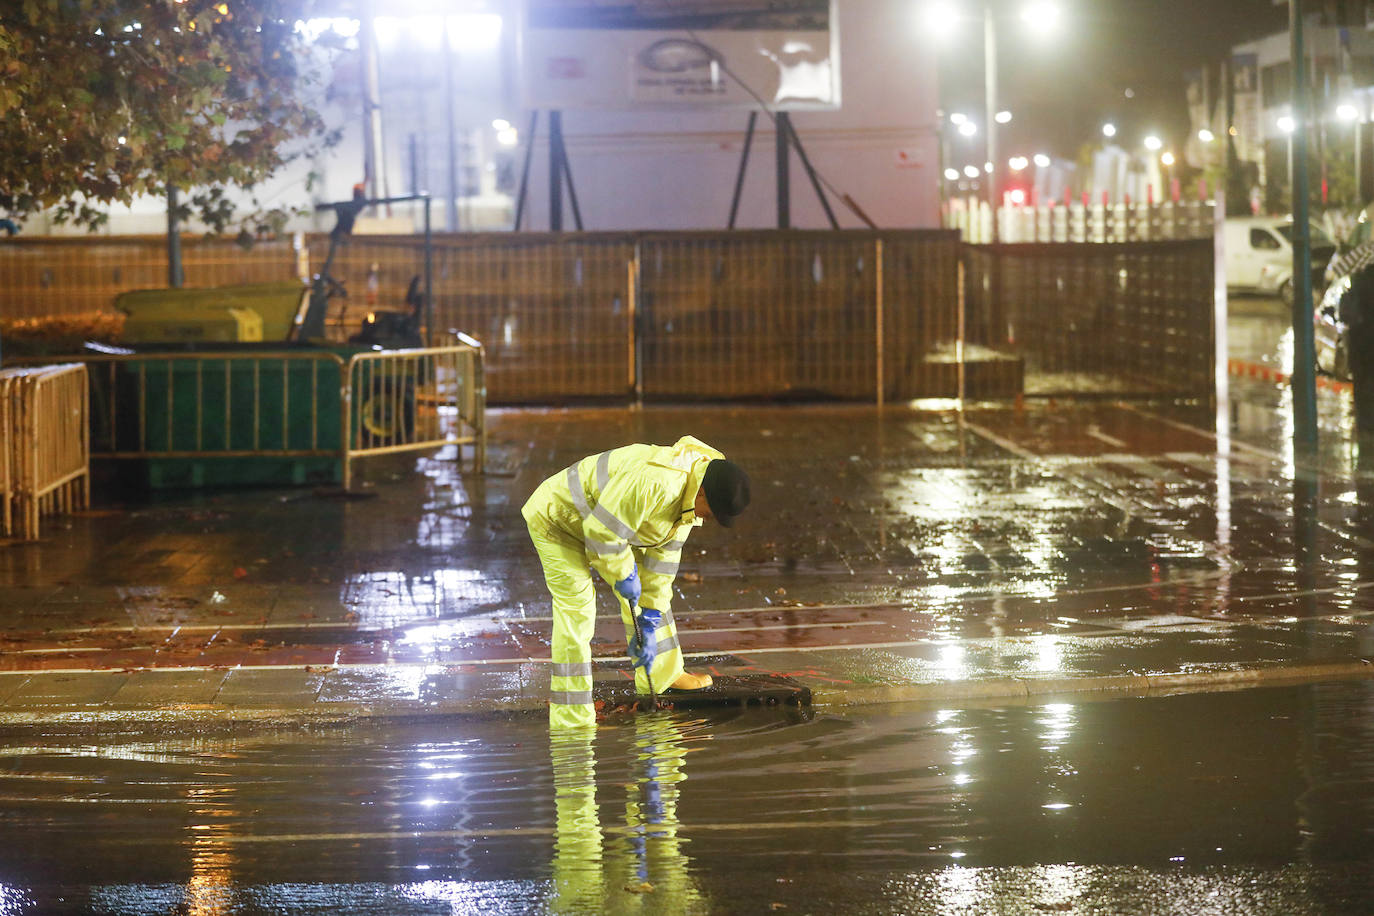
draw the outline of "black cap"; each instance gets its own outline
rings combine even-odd
[[[750,502],[750,485],[748,476],[739,466],[727,460],[717,459],[709,462],[701,483],[712,515],[723,527],[731,527],[738,516],[743,512]]]

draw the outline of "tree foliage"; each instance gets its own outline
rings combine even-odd
[[[213,228],[222,231],[234,217],[224,192],[229,187],[250,188],[288,161],[330,142],[312,100],[316,87],[307,46],[295,23],[307,19],[312,0],[5,0],[0,5],[0,204],[17,220],[52,207],[58,219],[96,228],[107,218],[102,205],[130,202],[139,195],[164,192],[168,185],[195,190],[196,215]]]

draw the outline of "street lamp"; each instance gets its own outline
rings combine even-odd
[[[1214,142],[1215,136],[1212,131],[1206,128],[1203,128],[1198,131],[1197,136],[1200,141],[1204,143],[1209,143]]]
[[[995,126],[1010,121],[1010,113],[998,108],[997,101],[997,39],[993,0],[983,0],[985,84],[986,146],[988,166],[987,198],[994,215],[992,222],[992,242],[998,241],[998,221],[995,216],[999,202],[996,197],[998,185],[996,164],[998,160]],[[1037,32],[1051,32],[1060,20],[1059,6],[1051,0],[1035,0],[1023,6],[1020,19]],[[947,33],[951,25],[958,17],[954,6],[946,0],[931,0],[925,7],[926,24],[931,32]]]
[[[1150,135],[1144,139],[1144,144],[1146,148],[1153,152],[1160,150],[1164,144],[1158,136]]]
[[[1102,130],[1103,135],[1108,138],[1111,138],[1115,136],[1117,132],[1116,126],[1112,123],[1108,122],[1103,125]]]

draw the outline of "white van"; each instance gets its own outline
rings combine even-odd
[[[1283,217],[1233,217],[1225,220],[1225,254],[1228,291],[1279,295],[1286,304],[1291,304],[1293,296],[1292,270],[1293,266],[1292,233],[1292,219]],[[1314,287],[1321,287],[1325,269],[1335,251],[1335,244],[1318,225],[1311,224],[1311,258]]]

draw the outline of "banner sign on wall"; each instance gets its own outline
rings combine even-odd
[[[838,42],[833,0],[625,0],[621,2],[585,0],[524,0],[520,53],[525,107],[549,109],[605,109],[756,108],[761,101],[774,110],[834,109],[840,105]]]
[[[1258,55],[1253,53],[1242,53],[1231,56],[1231,75],[1234,104],[1233,122],[1236,129],[1236,150],[1238,158],[1243,161],[1259,162],[1263,160],[1264,140],[1261,103]]]

